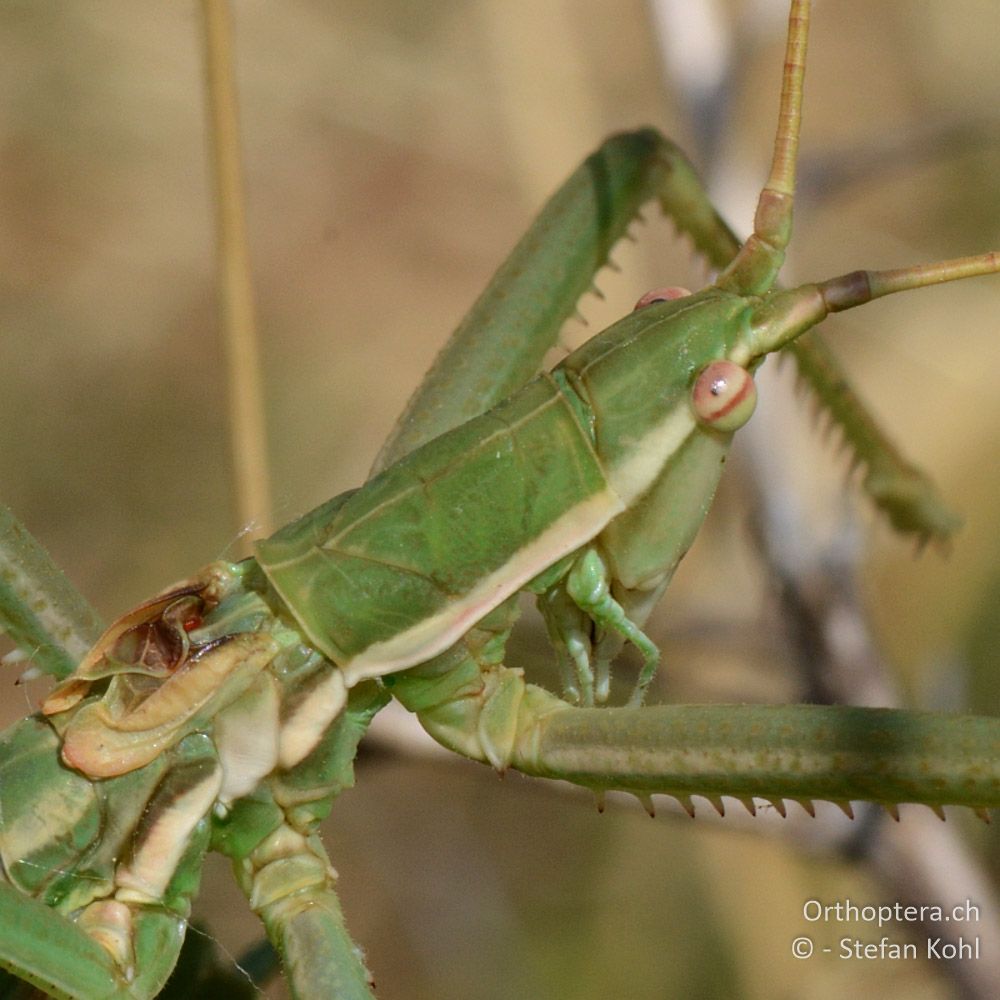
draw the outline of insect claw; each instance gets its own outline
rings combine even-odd
[[[695,819],[695,806],[690,796],[684,795],[679,795],[675,794],[674,797],[689,816],[690,818]]]
[[[839,808],[849,820],[853,820],[855,816],[853,809],[849,801],[833,801],[833,804]]]
[[[719,815],[721,817],[725,817],[725,806],[721,796],[704,795],[703,797],[710,803]]]

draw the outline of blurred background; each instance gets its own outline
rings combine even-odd
[[[240,0],[234,9],[251,245],[263,352],[277,525],[363,480],[379,446],[441,343],[550,192],[608,132],[651,123],[678,141],[705,173],[733,227],[745,233],[770,158],[787,12],[783,3],[606,3],[590,0],[287,2],[278,5]],[[198,5],[10,3],[0,8],[0,494],[107,619],[212,559],[236,555],[244,530],[232,514],[217,318]],[[894,838],[896,859],[933,841],[922,809],[904,807],[899,828],[882,814],[852,825],[823,810],[819,819],[692,821],[669,810],[652,823],[634,802],[611,802],[601,817],[587,796],[409,747],[390,730],[359,760],[358,787],[336,804],[326,833],[351,931],[367,951],[382,999],[432,997],[841,997],[857,991],[922,998],[983,995],[970,972],[938,963],[792,959],[795,936],[880,938],[878,928],[806,924],[805,900],[893,902],[900,897],[899,871],[879,862],[881,837]],[[849,514],[864,605],[899,699],[912,707],[998,712],[997,637],[999,610],[1000,280],[981,279],[883,301],[828,325],[831,342],[892,437],[933,476],[966,521],[946,557],[932,549],[921,556],[842,490],[846,465],[820,440],[805,404],[779,410],[766,449],[787,457],[804,518],[822,539],[840,537]],[[806,90],[801,186],[789,282],[1000,248],[1000,77],[995,71],[1000,9],[989,1],[827,0],[816,4]],[[665,652],[657,699],[797,701],[803,683],[784,663],[773,629],[773,598],[747,531],[750,505],[733,476],[650,630]],[[654,212],[614,257],[622,270],[599,279],[608,301],[584,300],[589,333],[621,314],[650,286],[703,283],[707,274]],[[987,903],[1000,862],[996,833],[957,809],[942,828],[963,838],[982,870],[942,867],[937,893],[972,885]],[[233,955],[259,934],[223,863],[210,867],[200,911]],[[8,670],[0,705],[6,721],[35,707]],[[530,619],[512,656],[535,659]],[[891,927],[893,939],[924,941],[926,933]],[[929,854],[958,864],[953,841]],[[982,946],[997,960],[1000,936],[985,934]],[[589,335],[581,324],[569,325],[567,344]]]

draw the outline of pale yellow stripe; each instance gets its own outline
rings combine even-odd
[[[651,487],[661,474],[665,466],[696,427],[696,421],[685,396],[684,400],[657,425],[643,437],[637,441],[627,457],[608,469],[607,474],[609,482],[626,507],[630,506]]]
[[[2,861],[12,865],[21,859],[29,864],[33,853],[47,848],[56,831],[71,830],[82,822],[88,810],[96,807],[94,798],[90,795],[77,796],[61,785],[51,790],[39,787],[30,811],[22,811],[0,816],[2,823]]]
[[[135,849],[130,863],[118,869],[115,878],[117,887],[116,898],[125,902],[156,903],[161,901],[166,888],[175,873],[182,856],[188,847],[191,833],[196,825],[207,813],[218,796],[222,783],[222,767],[216,767],[200,782],[176,798],[157,818],[148,831],[145,840]]]
[[[334,668],[296,707],[294,713],[284,720],[279,737],[279,762],[282,768],[288,769],[299,763],[315,748],[333,720],[345,705],[347,696],[344,675]]]
[[[481,618],[549,566],[595,537],[626,506],[614,491],[607,490],[593,496],[570,509],[539,536],[526,545],[507,563],[483,579],[473,590],[438,614],[387,640],[372,645],[341,667],[348,689],[364,679],[401,671],[431,658],[451,646]]]

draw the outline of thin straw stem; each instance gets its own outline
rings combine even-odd
[[[215,182],[220,315],[227,370],[229,426],[238,528],[252,527],[255,533],[267,532],[272,514],[259,355],[244,208],[237,109],[233,69],[231,25],[227,0],[202,0],[209,127]]]

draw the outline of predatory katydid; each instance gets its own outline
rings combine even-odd
[[[32,717],[3,734],[1,766],[0,964],[58,997],[152,996],[174,962],[203,856],[210,845],[233,858],[243,887],[284,957],[295,996],[368,996],[367,973],[344,933],[329,866],[315,827],[350,776],[354,749],[372,715],[393,695],[446,747],[491,764],[604,789],[689,796],[949,804],[986,808],[1000,804],[997,721],[903,712],[799,706],[640,706],[658,656],[642,625],[698,530],[712,497],[733,434],[754,410],[753,372],[766,356],[787,346],[813,357],[800,336],[826,316],[886,294],[1000,269],[994,254],[894,271],[858,272],[784,291],[775,286],[790,233],[809,3],[792,3],[775,157],[749,240],[740,248],[709,204],[683,154],[649,128],[611,138],[567,181],[471,313],[413,401],[366,486],[333,499],[257,545],[254,560],[213,564],[118,619]],[[701,292],[665,289],[541,376],[533,377],[560,323],[642,201],[656,197],[722,273]],[[536,593],[555,649],[566,668],[566,700],[530,683],[504,656],[518,592]],[[883,476],[876,497],[900,528],[924,537],[948,532],[951,522],[934,497],[903,474]],[[34,617],[14,561],[10,563],[7,627],[26,648],[59,644],[45,615]],[[638,647],[645,661],[630,705],[604,709],[611,659],[625,641]],[[468,342],[486,337],[525,341],[493,362],[488,393],[474,391],[484,373]],[[882,459],[877,442],[852,441],[872,467]]]

